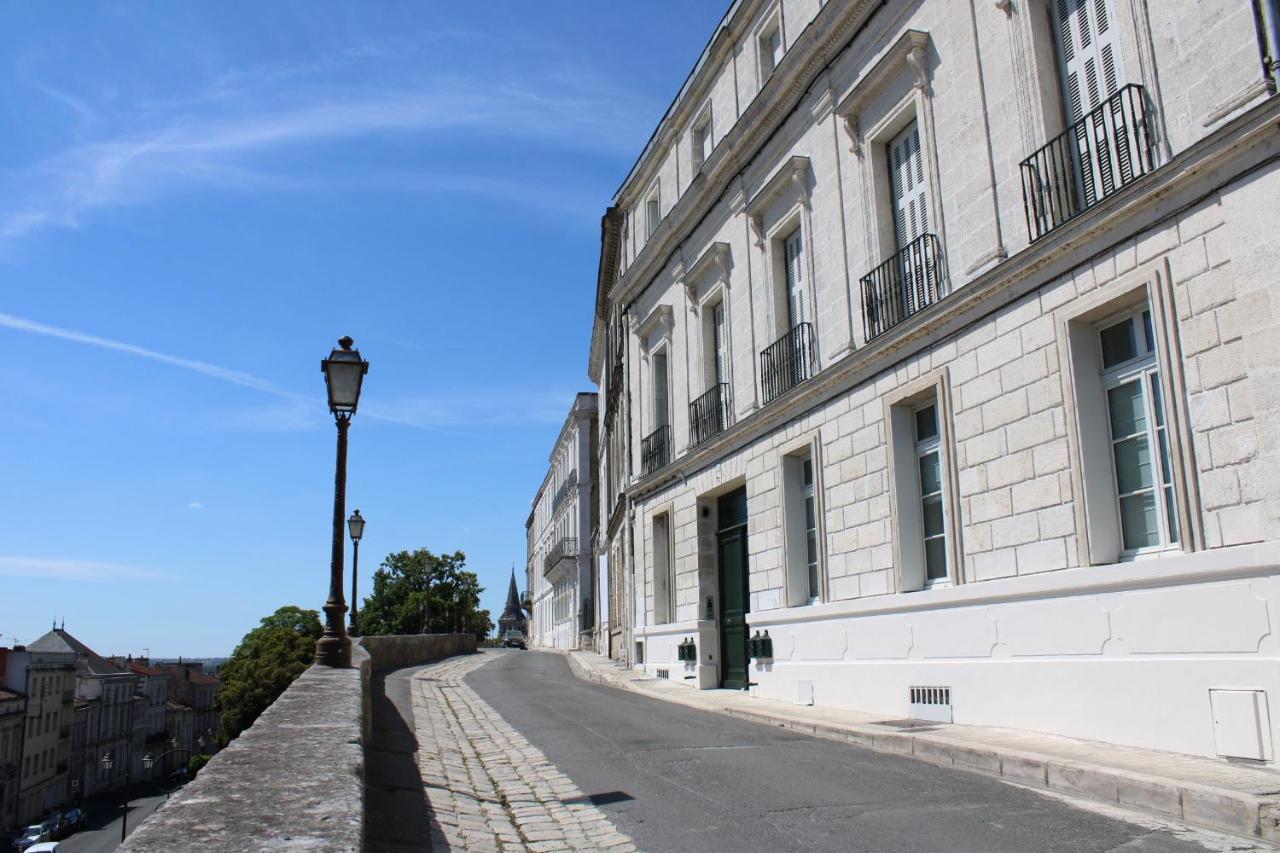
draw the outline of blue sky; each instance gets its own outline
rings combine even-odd
[[[319,607],[327,594],[334,435],[318,363],[342,334],[351,334],[372,365],[351,437],[348,510],[359,507],[368,520],[360,569],[365,580],[385,553],[403,548],[462,549],[488,589],[484,604],[500,612],[511,563],[524,564],[524,521],[572,394],[590,387],[586,371],[600,216],[725,10],[725,0],[648,0],[641,2],[347,3],[0,3],[0,363],[0,643],[34,639],[56,618],[101,653],[220,655],[280,604]]]

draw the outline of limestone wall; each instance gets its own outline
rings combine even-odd
[[[349,670],[310,666],[251,726],[206,765],[194,781],[185,786],[132,833],[120,851],[304,849],[334,851],[358,851],[363,848],[365,744],[369,733],[371,672],[395,668],[476,651],[475,635],[413,635],[360,638],[353,647],[353,666]]]

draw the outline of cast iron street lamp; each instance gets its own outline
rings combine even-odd
[[[121,839],[124,843],[127,833],[127,818],[129,807],[129,797],[131,782],[131,762],[126,759],[125,764],[125,782],[123,792]],[[109,775],[113,764],[112,752],[105,752],[102,757],[101,762],[104,769]],[[152,762],[151,756],[147,753],[142,760],[145,768],[150,769]]]
[[[328,358],[322,361],[322,370],[325,374],[329,407],[335,418],[338,433],[332,534],[331,571],[329,597],[324,606],[326,622],[322,637],[317,641],[316,663],[332,667],[349,667],[351,662],[351,643],[345,629],[344,618],[346,610],[342,589],[344,550],[342,527],[345,507],[347,432],[351,418],[356,412],[363,378],[368,370],[368,364],[352,346],[354,342],[348,335],[338,340],[340,348],[332,350]]]
[[[351,607],[351,622],[350,633],[354,636],[359,636],[358,621],[358,606],[357,587],[358,565],[358,549],[365,525],[365,521],[357,508],[347,520],[350,536],[353,543],[353,561]]]

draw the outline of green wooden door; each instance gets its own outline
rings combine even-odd
[[[749,661],[746,654],[748,600],[748,557],[745,488],[722,497],[719,508],[718,556],[720,599],[721,685],[733,689],[747,689],[749,678]]]

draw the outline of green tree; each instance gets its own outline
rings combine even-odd
[[[247,633],[229,659],[219,670],[220,687],[218,697],[220,716],[219,739],[223,746],[250,726],[257,718],[314,660],[316,642],[322,634],[322,628],[317,611],[287,605],[261,620],[260,626]]]
[[[373,575],[373,592],[360,604],[360,629],[366,635],[419,634],[427,627],[426,633],[457,633],[474,632],[479,639],[488,634],[493,626],[489,612],[479,608],[480,596],[484,590],[475,574],[465,569],[465,555],[461,552],[437,555],[425,549],[388,554]]]

